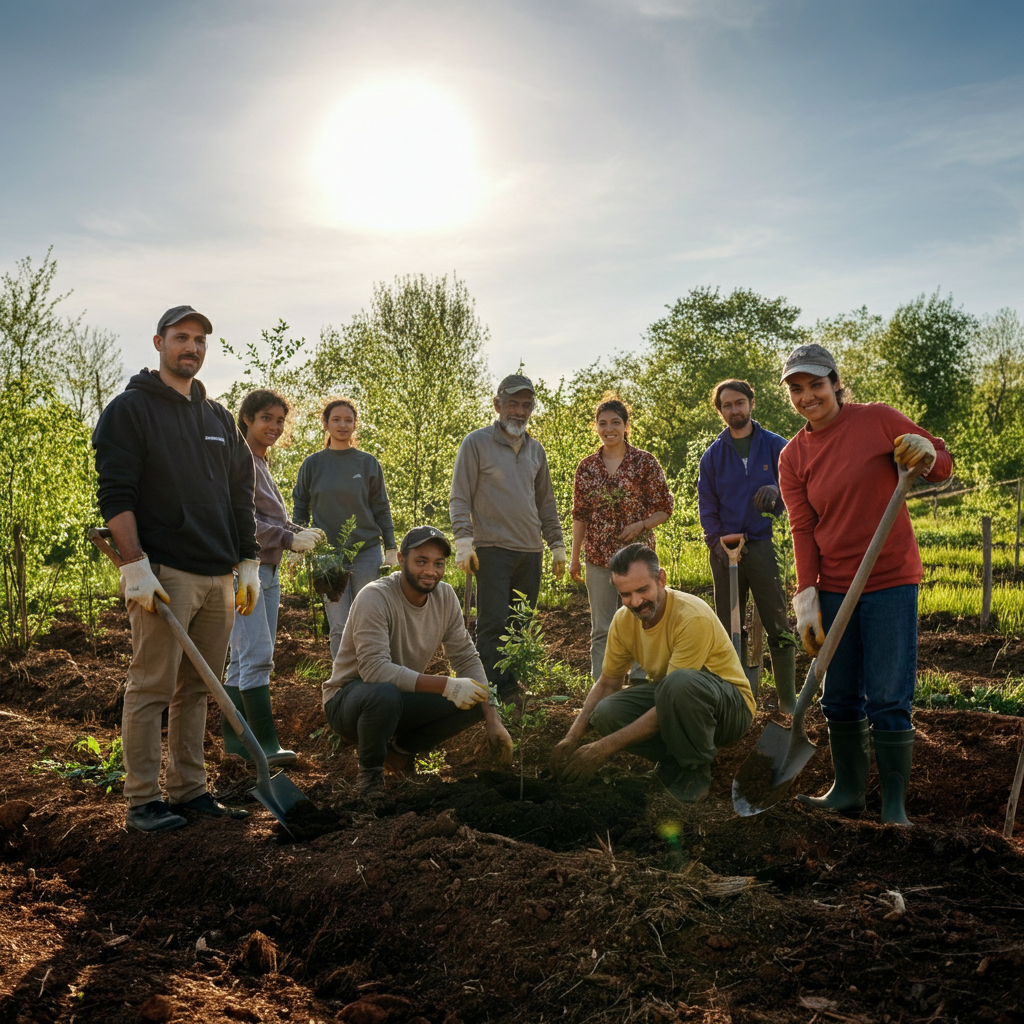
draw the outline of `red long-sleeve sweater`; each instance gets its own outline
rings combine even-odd
[[[811,431],[802,428],[782,451],[779,463],[781,492],[789,514],[794,543],[799,591],[811,585],[827,592],[844,593],[849,589],[864,554],[899,480],[893,456],[894,438],[909,432],[929,437],[937,451],[936,463],[924,479],[937,483],[949,477],[953,461],[942,440],[934,437],[896,410],[882,403],[861,404],[845,403],[831,423]],[[904,504],[864,589],[868,592],[920,582],[924,572],[908,511]]]

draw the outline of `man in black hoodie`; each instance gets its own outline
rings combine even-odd
[[[133,653],[124,700],[122,727],[128,826],[145,832],[185,826],[184,810],[215,816],[247,817],[248,811],[225,808],[208,793],[203,753],[207,712],[207,687],[155,610],[156,599],[168,604],[216,675],[223,669],[235,609],[247,615],[255,605],[259,585],[254,510],[254,470],[252,457],[227,409],[206,397],[205,389],[194,377],[204,361],[211,322],[188,305],[169,309],[160,319],[153,344],[159,353],[159,370],[141,370],[105,408],[94,431],[100,509],[123,560],[122,585],[132,628]],[[161,717],[168,710],[167,804],[160,796]],[[237,595],[233,593],[233,569],[238,569]]]

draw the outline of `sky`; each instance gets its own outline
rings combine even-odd
[[[485,356],[495,381],[518,366],[552,383],[603,356],[642,346],[645,329],[693,287],[745,288],[798,305],[804,325],[863,306],[886,317],[899,305],[938,288],[978,316],[1007,306],[1024,313],[1024,3],[981,0],[164,0],[0,0],[0,272],[53,249],[65,310],[118,335],[128,373],[155,362],[151,341],[157,318],[168,307],[187,302],[211,318],[215,334],[239,348],[283,317],[311,351],[324,325],[345,323],[371,302],[374,285],[406,274],[456,275],[465,282],[491,335]],[[215,395],[240,376],[240,365],[214,342],[200,376]]]

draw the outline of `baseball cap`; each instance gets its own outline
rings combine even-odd
[[[520,374],[512,374],[505,377],[498,386],[497,394],[505,393],[512,394],[524,390],[528,390],[535,391],[534,386],[529,378]]]
[[[423,525],[410,529],[402,539],[400,550],[403,555],[410,550],[430,541],[439,543],[445,551],[446,557],[451,554],[451,545],[443,532],[433,526]]]
[[[162,335],[167,328],[183,320],[190,318],[197,319],[203,326],[207,334],[213,334],[213,329],[210,320],[204,315],[199,313],[189,305],[179,305],[166,311],[159,320],[156,333]]]
[[[818,377],[825,377],[831,372],[838,372],[838,367],[832,355],[823,346],[816,344],[807,344],[796,347],[790,354],[786,360],[780,382],[784,382],[788,376],[797,373],[810,373]]]

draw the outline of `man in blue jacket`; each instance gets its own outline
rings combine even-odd
[[[752,595],[767,633],[775,683],[781,709],[791,714],[795,707],[795,649],[790,639],[785,596],[779,574],[772,537],[771,520],[762,513],[781,514],[785,511],[778,484],[778,460],[788,440],[761,427],[752,417],[755,402],[753,388],[747,381],[732,379],[718,383],[713,392],[713,403],[727,426],[700,460],[698,490],[699,516],[707,544],[714,585],[716,613],[728,632],[731,628],[730,591],[728,557],[719,542],[721,537],[742,532],[747,538],[739,565],[739,608],[745,608],[748,591]],[[744,633],[742,659],[746,665],[746,637]]]
[[[128,826],[144,832],[160,831],[185,825],[188,813],[245,818],[247,810],[225,808],[208,793],[204,759],[208,693],[205,684],[156,610],[156,601],[167,603],[216,676],[223,670],[235,607],[245,616],[254,609],[259,588],[254,509],[254,466],[251,454],[227,409],[206,397],[205,389],[194,377],[203,364],[211,322],[188,305],[168,310],[159,320],[153,343],[159,354],[159,370],[141,370],[105,408],[94,431],[99,507],[122,559],[121,584],[131,623],[133,652],[124,699],[122,729]],[[161,717],[168,710],[166,787],[170,804],[160,798]],[[233,570],[238,569],[237,595],[233,585]]]

